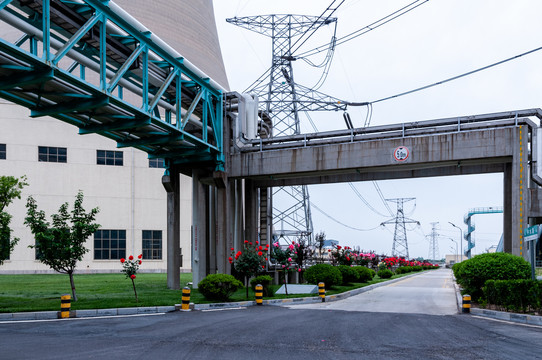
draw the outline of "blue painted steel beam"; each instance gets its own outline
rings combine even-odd
[[[183,58],[157,46],[150,33],[138,30],[133,19],[125,18],[110,9],[108,0],[83,0],[83,3],[64,1],[51,7],[52,0],[43,0],[41,14],[23,3],[0,0],[0,9],[41,31],[41,36],[32,31],[15,44],[8,42],[0,37],[0,96],[32,109],[31,116],[50,115],[79,127],[81,134],[96,132],[114,140],[121,146],[133,146],[154,156],[163,151],[168,159],[180,159],[187,164],[208,166],[210,161],[217,170],[223,169],[224,160],[222,138],[222,91],[212,86],[208,79],[202,78],[183,62]],[[95,85],[85,80],[85,67],[91,67],[99,75],[99,84]],[[140,96],[141,104],[133,104],[122,97],[124,87]],[[114,24],[126,34],[108,33],[108,24]],[[66,28],[62,20],[64,15],[76,22]],[[37,42],[41,42],[42,53],[37,55]],[[73,72],[79,65],[81,71],[78,75]],[[21,47],[29,43],[30,52]],[[178,121],[172,125],[172,113]],[[119,89],[117,96],[112,93],[115,88]],[[72,62],[68,67],[64,58]],[[186,114],[181,117],[181,106]],[[95,36],[86,36],[92,30]],[[153,77],[148,76],[152,67]]]

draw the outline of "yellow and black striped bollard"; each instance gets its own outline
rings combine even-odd
[[[190,297],[191,289],[188,287],[184,287],[182,291],[182,298],[181,311],[190,311],[189,307],[190,301]]]
[[[65,294],[61,296],[61,318],[68,318],[70,317],[71,303],[71,295],[67,294]]]
[[[323,282],[319,282],[318,285],[319,291],[319,295],[322,300],[322,302],[325,302],[325,283]]]
[[[256,304],[259,305],[263,305],[263,287],[261,284],[257,284],[255,288],[255,294]]]
[[[471,296],[469,295],[463,295],[462,308],[462,313],[470,313],[471,303]]]

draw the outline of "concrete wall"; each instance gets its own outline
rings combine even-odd
[[[78,129],[55,119],[46,117],[33,119],[28,117],[29,110],[2,100],[0,107],[0,143],[7,146],[7,160],[0,160],[0,175],[27,176],[30,185],[23,190],[22,200],[17,200],[6,209],[13,217],[11,224],[15,236],[21,239],[9,259],[0,268],[0,272],[39,272],[48,271],[47,267],[35,260],[35,252],[27,246],[35,243],[28,228],[23,225],[26,212],[25,205],[27,197],[31,195],[36,199],[39,207],[49,216],[57,212],[61,203],[68,202],[72,205],[78,190],[83,190],[85,197],[84,206],[87,211],[97,205],[100,209],[97,220],[103,229],[117,229],[126,230],[127,254],[140,255],[142,246],[142,230],[162,230],[162,260],[149,260],[142,265],[141,271],[165,271],[167,254],[166,239],[166,193],[160,181],[165,169],[150,168],[146,153],[131,148],[117,149],[115,142],[98,135],[78,135]],[[181,245],[184,254],[183,271],[190,271],[191,179],[181,175]],[[118,260],[94,260],[93,243],[93,237],[86,244],[90,250],[78,267],[79,271],[97,272],[110,271],[120,271]],[[38,162],[38,146],[67,147],[67,163]],[[96,153],[97,149],[123,151],[124,166],[96,165]]]

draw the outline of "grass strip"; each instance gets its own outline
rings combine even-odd
[[[139,273],[135,281],[139,299],[136,303],[131,281],[125,278],[123,274],[76,274],[74,278],[78,300],[71,305],[72,310],[162,306],[170,306],[181,303],[181,291],[167,289],[167,274]],[[33,311],[51,311],[60,310],[60,297],[64,294],[71,294],[68,275],[56,274],[23,274],[21,275],[0,275],[0,313],[24,312]],[[326,295],[332,295],[388,280],[381,279],[377,276],[370,282],[335,286],[326,291]],[[195,288],[191,294],[191,302],[198,303],[210,303],[214,302],[206,299]],[[266,297],[263,299],[276,299],[318,296],[318,294],[292,294],[288,295],[276,295],[272,297]],[[244,287],[232,295],[229,301],[247,301]],[[181,276],[181,287],[192,281],[192,274],[184,272]],[[254,300],[254,292],[249,288],[249,300]],[[282,285],[271,285],[271,289],[273,293]],[[394,275],[391,279],[402,277],[409,274]]]

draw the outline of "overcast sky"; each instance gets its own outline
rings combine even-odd
[[[440,81],[542,46],[542,23],[538,17],[542,12],[542,2],[535,0],[430,0],[414,10],[383,26],[344,44],[337,46],[328,77],[320,91],[335,97],[351,101],[372,101]],[[512,110],[542,107],[542,50],[474,75],[420,92],[374,105],[371,125],[379,125]],[[469,208],[499,206],[503,204],[502,174],[378,181],[385,198],[415,197],[417,201],[405,203],[405,212],[411,219],[420,221],[422,230],[407,231],[410,257],[428,257],[429,242],[422,233],[429,235],[434,221],[441,236],[438,243],[441,257],[455,252],[455,245],[449,238],[459,240],[459,231],[447,222],[453,222],[464,230],[463,216]],[[225,18],[269,14],[320,15],[332,1],[308,0],[214,0],[215,13],[224,60],[231,90],[243,91],[271,65],[271,40],[267,37],[227,23]],[[315,232],[325,231],[327,239],[339,240],[341,244],[391,254],[394,226],[378,227],[380,223],[390,219],[374,213],[356,196],[348,184],[309,186],[311,202],[331,216],[352,227],[363,229],[377,228],[370,231],[356,231],[338,224],[313,208],[313,223]],[[337,38],[351,33],[407,5],[413,1],[346,0],[333,15],[338,18]],[[502,233],[502,215],[476,215],[476,247],[472,253],[481,253],[498,242]],[[312,88],[322,73],[298,60],[293,64],[296,82]],[[345,129],[342,112],[313,115],[319,130]],[[364,198],[381,213],[387,212],[371,181],[354,184]],[[332,34],[332,27],[323,27],[313,36],[306,49],[328,42]],[[354,127],[362,127],[366,117],[366,108],[349,108]],[[302,131],[313,132],[309,124],[301,123]],[[310,59],[316,63],[323,58],[323,53]],[[395,204],[389,205],[395,213]]]

